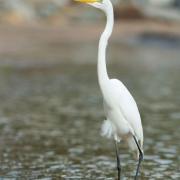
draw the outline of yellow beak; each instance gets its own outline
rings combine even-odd
[[[73,1],[84,3],[91,3],[100,2],[102,0],[75,0]]]

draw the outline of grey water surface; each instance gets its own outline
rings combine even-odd
[[[115,151],[113,141],[105,139],[100,136],[100,130],[101,124],[105,117],[102,106],[102,98],[97,81],[96,64],[96,44],[84,45],[79,46],[75,45],[71,47],[67,45],[65,49],[58,47],[57,54],[67,54],[67,61],[56,63],[52,62],[40,63],[33,62],[30,64],[21,61],[16,63],[10,60],[7,64],[1,64],[0,69],[0,179],[10,180],[19,179],[36,179],[49,180],[53,179],[76,180],[112,180],[117,179]],[[118,42],[114,42],[108,52],[108,69],[110,77],[116,77],[122,80],[134,96],[140,109],[144,131],[144,148],[145,156],[141,171],[141,179],[166,179],[180,179],[179,143],[180,99],[180,63],[179,48],[175,49],[159,48],[155,46],[131,45],[119,45]],[[133,179],[135,172],[137,162],[128,150],[125,144],[121,142],[120,147],[123,179]],[[24,55],[24,58],[29,56]]]

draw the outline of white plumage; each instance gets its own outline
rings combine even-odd
[[[106,14],[107,18],[107,23],[104,31],[101,36],[99,43],[98,60],[98,79],[101,91],[103,96],[104,102],[104,108],[107,121],[103,124],[102,129],[102,135],[109,137],[113,136],[117,141],[123,140],[127,141],[132,151],[136,150],[137,155],[139,151],[137,146],[132,137],[135,136],[140,143],[141,148],[143,148],[143,132],[142,127],[141,120],[138,108],[134,99],[128,90],[122,82],[116,79],[110,79],[107,72],[106,61],[106,49],[108,42],[108,40],[112,33],[114,22],[113,8],[110,0],[102,0],[102,3],[89,3],[93,6],[102,10]]]
[[[112,99],[109,101],[113,104],[107,103],[105,99],[104,102],[104,107],[105,113],[108,119],[108,120],[104,121],[103,125],[102,126],[102,135],[107,137],[108,138],[114,137],[118,142],[122,139],[126,141],[132,151],[136,151],[138,157],[139,152],[137,146],[134,141],[134,140],[131,135],[135,135],[140,143],[141,148],[143,148],[143,132],[142,128],[140,115],[138,109],[138,108],[134,99],[128,90],[121,81],[120,81],[116,79],[111,79],[109,85],[110,91],[112,92],[110,97],[108,97]]]

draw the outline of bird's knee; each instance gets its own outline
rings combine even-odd
[[[139,160],[142,161],[143,161],[144,157],[144,155],[145,154],[141,153],[139,155]]]
[[[118,164],[117,169],[120,173],[121,171],[121,166],[119,165]]]

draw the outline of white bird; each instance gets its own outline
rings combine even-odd
[[[143,131],[140,114],[136,103],[134,99],[128,90],[122,82],[116,79],[110,79],[107,73],[106,62],[106,49],[108,42],[108,40],[112,33],[114,22],[114,15],[113,8],[112,4],[110,0],[74,0],[79,2],[86,3],[103,11],[107,17],[107,23],[104,31],[101,36],[99,43],[98,60],[98,79],[104,102],[104,106],[105,114],[107,119],[104,122],[102,126],[102,135],[103,135],[109,138],[113,138],[115,142],[117,160],[118,178],[119,180],[121,176],[121,170],[120,161],[117,143],[123,140],[128,143],[130,149],[135,152],[139,160],[136,172],[135,179],[137,179],[140,166],[141,162],[143,159]]]

